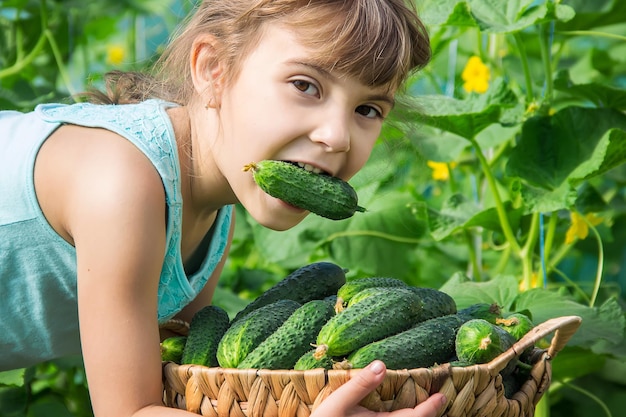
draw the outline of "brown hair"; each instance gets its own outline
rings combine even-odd
[[[318,64],[346,75],[354,76],[366,85],[399,88],[413,70],[422,68],[429,61],[431,54],[428,33],[418,17],[412,0],[203,0],[174,35],[171,41],[157,61],[151,74],[116,71],[105,75],[106,93],[92,93],[88,99],[95,102],[124,104],[151,98],[158,98],[184,105],[191,100],[193,93],[189,63],[192,45],[197,36],[211,33],[217,40],[217,57],[227,70],[225,82],[232,82],[237,75],[242,61],[259,40],[264,24],[277,21],[295,29],[301,41],[316,52]]]

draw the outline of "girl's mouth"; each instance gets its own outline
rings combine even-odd
[[[324,175],[329,175],[328,173],[319,168],[307,163],[290,161],[284,161],[286,162],[296,166],[307,171],[311,172],[315,174]]]

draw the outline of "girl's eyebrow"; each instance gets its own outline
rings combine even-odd
[[[302,66],[307,68],[334,82],[339,82],[339,77],[338,77],[325,68],[321,66],[311,62],[302,61],[298,60],[289,60],[285,62],[288,65]],[[376,101],[380,101],[387,102],[392,109],[395,105],[395,100],[393,96],[389,94],[380,93],[378,94],[367,95],[367,100]]]

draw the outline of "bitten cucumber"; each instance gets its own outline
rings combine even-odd
[[[345,355],[369,343],[402,331],[412,326],[422,310],[422,301],[416,293],[404,288],[379,288],[380,291],[388,290],[379,296],[365,298],[361,301],[352,305],[334,316],[324,325],[317,336],[315,358],[319,359],[326,355],[331,357]]]
[[[302,305],[294,300],[279,300],[275,302],[259,308],[251,312],[239,321],[232,323],[221,339],[218,346],[217,355],[219,366],[226,368],[237,368],[240,363],[264,340],[277,330],[289,317],[294,312]]]
[[[229,327],[229,316],[225,310],[215,305],[210,305],[202,308],[192,317],[186,343],[183,352],[181,360],[181,364],[194,364],[212,367],[218,366],[217,356],[216,358],[217,349],[220,339]]]
[[[321,300],[312,300],[299,307],[278,329],[263,341],[239,364],[237,368],[274,369],[292,369],[300,357],[310,349],[323,325],[335,314],[332,302]]]
[[[346,283],[346,278],[344,269],[334,263],[328,262],[316,262],[299,268],[291,273],[276,284],[264,292],[234,316],[233,323],[244,317],[249,313],[261,307],[272,303],[282,299],[289,299],[297,302],[303,304],[314,299],[323,299],[330,296],[334,296],[339,288]]]
[[[244,166],[244,171],[252,171],[254,180],[260,188],[268,194],[292,205],[309,211],[320,216],[334,220],[339,220],[351,217],[356,212],[364,212],[364,208],[358,205],[358,197],[356,191],[346,182],[336,177],[314,173],[289,162],[272,160],[265,160],[257,163],[251,163]]]

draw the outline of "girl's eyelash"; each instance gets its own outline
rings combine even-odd
[[[304,93],[312,87],[315,89],[317,94],[319,94],[319,88],[313,83],[309,81],[298,79],[290,82],[297,88],[297,89]]]
[[[384,119],[384,117],[381,111],[375,107],[367,105],[364,105],[357,107],[357,112],[358,112],[367,117],[366,114],[359,112],[358,110],[363,108],[367,108],[369,112],[369,110],[373,110],[376,114],[376,118]]]
[[[313,87],[316,91],[316,95],[319,95],[319,87],[313,82],[301,79],[297,79],[291,81],[295,88],[303,93],[308,94],[312,94],[306,91]],[[377,107],[369,105],[359,105],[355,111],[368,118],[367,113],[372,110],[375,112],[375,117],[368,117],[373,118],[383,119],[385,118],[382,111],[377,108]],[[367,109],[367,112],[363,113],[364,112],[358,111],[361,109]]]

